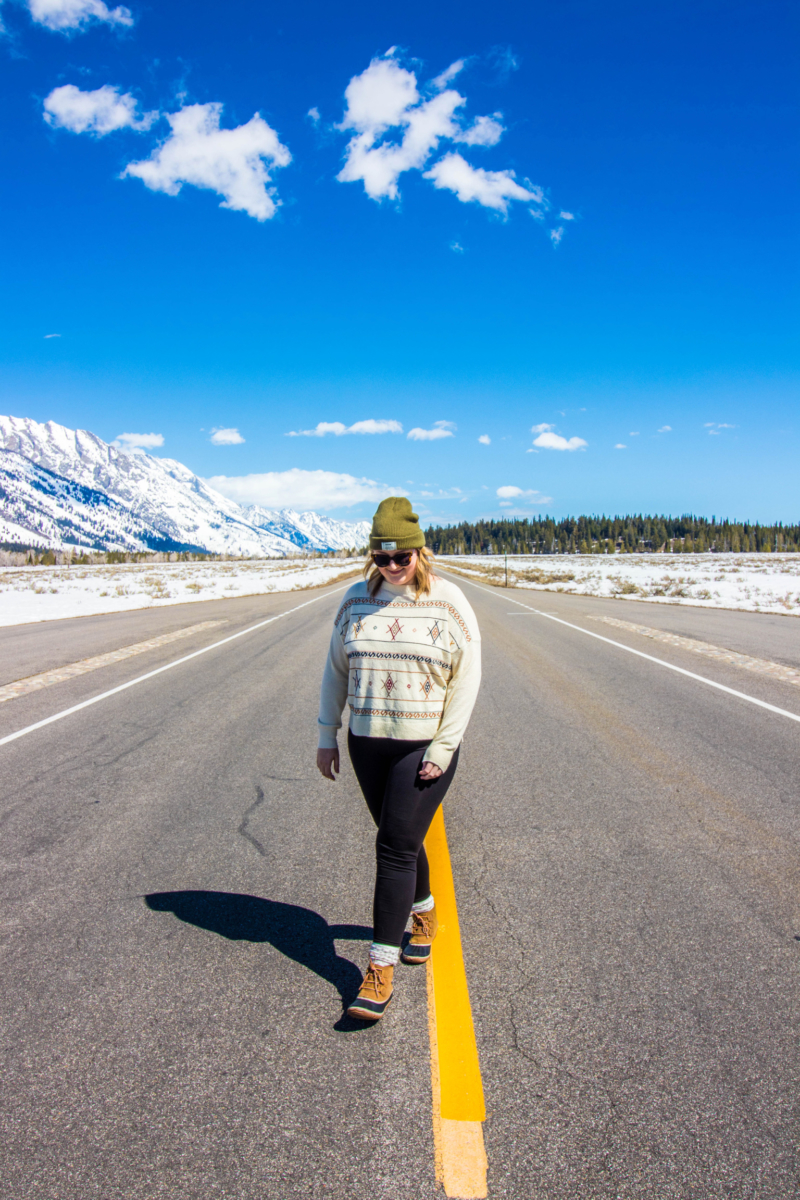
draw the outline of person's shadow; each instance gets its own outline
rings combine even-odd
[[[353,963],[337,954],[334,939],[372,940],[372,929],[358,925],[330,925],[317,913],[306,908],[249,895],[199,890],[186,890],[145,895],[145,903],[152,911],[171,912],[181,921],[208,930],[228,939],[270,943],[281,953],[311,970],[336,988],[345,1008],[354,999],[362,980],[362,974]],[[363,1029],[365,1024],[344,1015],[334,1028],[341,1031]]]

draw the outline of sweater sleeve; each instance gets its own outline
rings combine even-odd
[[[433,762],[444,771],[448,766],[465,733],[476,701],[481,679],[481,644],[474,615],[468,605],[464,606],[470,614],[474,634],[452,658],[453,673],[447,688],[443,715],[438,729],[424,756],[424,760]]]
[[[333,628],[328,656],[322,680],[318,721],[319,733],[319,748],[333,749],[337,747],[337,735],[342,723],[342,714],[347,701],[349,674],[349,663],[339,631]]]

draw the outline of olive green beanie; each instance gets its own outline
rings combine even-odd
[[[419,525],[418,515],[411,510],[411,502],[405,497],[389,497],[381,502],[374,516],[370,540],[370,551],[386,551],[405,550],[425,547],[425,536]]]

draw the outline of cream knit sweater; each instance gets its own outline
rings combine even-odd
[[[355,735],[412,740],[431,739],[425,758],[445,770],[464,735],[477,695],[481,677],[480,636],[474,613],[459,587],[438,577],[433,579],[430,593],[415,601],[413,586],[397,587],[384,582],[375,596],[370,598],[365,580],[354,585],[346,593],[336,617],[322,683],[319,722],[319,746],[335,749],[346,700],[350,708],[349,727]]]

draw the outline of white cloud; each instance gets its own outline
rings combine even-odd
[[[672,427],[668,425],[664,425],[658,429],[657,433],[672,432]]]
[[[510,485],[498,487],[496,492],[497,496],[503,499],[512,499],[527,494],[534,494],[532,493],[526,493],[521,487]]]
[[[544,204],[544,195],[539,187],[526,188],[516,182],[513,170],[491,171],[473,167],[458,153],[450,152],[424,173],[424,177],[433,180],[435,188],[451,190],[464,203],[475,201],[483,206],[506,213],[510,200],[519,200],[537,204]]]
[[[479,116],[470,127],[453,139],[458,142],[469,145],[492,146],[497,144],[506,130],[499,119],[503,114],[496,113],[492,116]]]
[[[353,434],[365,434],[370,435],[388,433],[403,433],[402,425],[395,420],[389,419],[367,419],[355,423],[348,428],[347,432]]]
[[[323,437],[329,434],[340,436],[347,432],[347,428],[342,422],[321,422],[312,430],[306,430],[290,431],[285,435],[292,437],[302,436]]]
[[[464,253],[464,248],[456,241],[452,241],[450,245],[451,250],[457,253],[462,254]]]
[[[349,507],[364,502],[376,503],[389,495],[406,495],[405,491],[395,486],[379,483],[371,479],[321,470],[309,471],[294,468],[283,472],[272,472],[235,477],[215,476],[206,481],[217,490],[240,503],[255,503],[267,508],[289,507],[302,511]]]
[[[466,64],[465,59],[459,59],[453,63],[432,81],[432,86],[439,91],[443,90],[451,80],[463,70]]]
[[[54,89],[44,100],[45,121],[55,128],[63,128],[75,133],[90,133],[100,137],[118,129],[129,128],[140,131],[148,129],[159,116],[157,112],[145,113],[142,117],[137,117],[138,101],[129,93],[121,93],[118,88],[106,85],[92,91],[83,91],[75,85],[69,84]]]
[[[487,445],[491,444],[491,439],[489,435],[485,434],[478,436],[479,443]]]
[[[53,31],[64,32],[81,29],[95,21],[112,25],[133,26],[133,16],[126,6],[119,6],[111,10],[100,0],[27,0],[27,5],[34,21]]]
[[[531,432],[536,433],[541,433],[549,431],[553,429],[553,425],[548,423],[541,423],[535,425],[531,427]]]
[[[549,236],[553,245],[558,246],[562,239],[564,231],[562,226],[555,227],[549,231]]]
[[[574,437],[567,439],[562,436],[552,432],[542,432],[534,441],[534,445],[541,448],[562,451],[573,451],[585,448],[588,445],[586,441],[578,437]]]
[[[574,214],[570,212],[566,211],[559,211],[559,219],[566,221],[571,221],[576,219]]]
[[[626,445],[621,443],[617,443],[614,448],[618,450],[622,450],[627,449]]]
[[[348,427],[341,422],[321,422],[312,430],[290,431],[286,436],[295,437],[299,436],[312,437],[323,437],[329,434],[340,436],[347,434],[371,435],[389,433],[403,433],[402,425],[398,421],[390,419],[364,419]]]
[[[640,435],[639,431],[631,431],[628,435],[632,437]]]
[[[215,445],[232,445],[243,444],[245,440],[236,428],[214,428],[211,432],[211,436],[209,440]]]
[[[139,177],[149,189],[176,196],[184,183],[215,191],[224,197],[221,207],[244,212],[260,221],[273,217],[280,202],[276,200],[274,188],[269,187],[271,168],[287,166],[291,161],[291,153],[280,141],[275,131],[256,113],[248,122],[233,129],[220,129],[221,103],[187,105],[178,112],[166,115],[171,127],[171,135],[153,152],[150,159],[129,164],[121,175]]]
[[[396,199],[398,194],[397,183],[400,175],[409,170],[422,168],[442,138],[452,138],[458,131],[453,119],[454,111],[465,102],[458,92],[448,89],[423,102],[417,89],[415,75],[401,67],[394,59],[375,59],[362,74],[351,79],[345,93],[348,107],[339,128],[356,131],[347,148],[345,164],[337,178],[342,182],[362,181],[368,195],[375,200],[385,197]],[[404,130],[401,141],[377,142],[391,128]]]
[[[407,435],[408,439],[418,441],[428,441],[437,440],[454,436],[453,431],[457,428],[454,423],[446,421],[436,421],[432,429],[425,429],[418,427],[411,429]]]
[[[307,115],[315,125],[319,123],[321,119],[320,113],[317,107],[313,106],[310,110],[309,108]]]
[[[146,450],[161,447],[164,443],[163,435],[155,433],[142,434],[138,433],[120,433],[111,444],[120,449],[127,451],[138,449]]]
[[[60,338],[63,336],[59,333],[53,333],[51,334],[44,335],[44,340],[55,338]]]
[[[353,132],[346,150],[344,166],[337,177],[340,182],[362,182],[368,196],[376,200],[384,198],[397,199],[399,175],[411,170],[422,170],[443,141],[486,147],[496,145],[504,132],[499,113],[478,117],[466,128],[455,115],[466,103],[465,97],[447,85],[464,67],[464,60],[458,60],[432,81],[433,95],[424,96],[419,89],[416,74],[398,64],[393,49],[380,58],[375,58],[364,71],[351,79],[345,91],[346,109],[339,130]],[[487,172],[471,167],[459,154],[449,153],[424,174],[438,188],[450,189],[464,202],[472,200],[505,213],[510,199],[543,205],[545,200],[540,188],[527,189],[515,182],[513,171]]]

